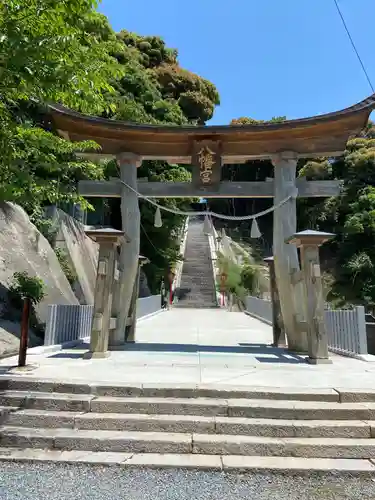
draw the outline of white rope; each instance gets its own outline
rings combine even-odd
[[[153,200],[143,195],[136,190],[125,182],[121,180],[119,181],[138,196],[138,197],[147,201],[151,204],[160,209],[177,215],[181,215],[189,217],[200,215],[219,218],[219,219],[230,220],[238,220],[240,221],[256,219],[257,218],[267,214],[279,208],[288,201],[297,197],[298,193],[297,187],[294,192],[279,202],[278,204],[256,214],[243,216],[231,216],[215,213],[217,212],[205,211],[200,211],[186,212],[176,209],[172,209],[159,204]]]

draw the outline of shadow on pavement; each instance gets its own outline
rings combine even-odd
[[[191,353],[195,354],[202,353],[225,354],[246,354],[253,355],[260,363],[274,363],[297,364],[305,364],[306,362],[303,357],[289,353],[286,349],[276,348],[266,344],[241,344],[233,346],[208,345],[190,344],[143,343],[130,343],[117,350],[137,352],[178,353]]]

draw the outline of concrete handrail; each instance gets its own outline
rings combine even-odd
[[[208,236],[212,266],[213,277],[215,285],[216,295],[217,304],[221,304],[221,295],[217,288],[216,284],[218,283],[219,279],[218,255],[218,244],[217,242],[218,234],[216,230],[212,224],[212,232]]]
[[[189,217],[186,217],[186,220],[184,225],[183,228],[182,238],[180,246],[179,253],[183,258],[185,254],[185,253],[188,231]],[[184,261],[183,260],[178,262],[176,266],[176,272],[172,286],[173,290],[180,287],[183,265]]]

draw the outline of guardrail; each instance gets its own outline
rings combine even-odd
[[[216,294],[216,301],[218,305],[222,306],[226,305],[222,303],[222,295],[218,289],[219,276],[218,257],[219,244],[218,243],[218,234],[215,228],[212,223],[212,232],[208,234],[208,238],[211,258],[212,266],[213,279],[215,284]],[[225,302],[225,297],[224,300]]]
[[[184,258],[186,246],[187,238],[188,231],[189,217],[186,217],[186,220],[183,227],[181,232],[182,234],[179,252],[180,255]],[[172,286],[173,290],[180,287],[181,280],[184,261],[185,260],[182,260],[177,262],[176,267],[176,273],[174,279],[173,285]]]
[[[77,342],[90,336],[93,312],[93,305],[65,305],[53,304],[48,307],[48,313],[44,344],[46,346]],[[161,295],[155,295],[149,297],[139,298],[137,302],[137,320],[144,319],[161,311]]]
[[[247,296],[245,301],[246,313],[272,326],[273,321],[272,310],[272,302],[267,300],[251,296]]]
[[[358,306],[348,310],[325,310],[325,320],[327,329],[329,348],[332,352],[349,356],[356,355],[368,355],[365,316],[365,310],[363,306]]]
[[[364,359],[368,356],[367,334],[366,329],[365,310],[363,306],[357,306],[352,309],[344,310],[325,310],[325,321],[328,339],[328,346],[330,351],[342,355]],[[246,313],[270,325],[273,323],[272,314],[272,302],[267,300],[250,296],[246,298]]]

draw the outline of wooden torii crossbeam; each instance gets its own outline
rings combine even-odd
[[[292,277],[300,269],[296,247],[285,243],[286,239],[297,232],[296,207],[296,188],[300,197],[322,197],[338,195],[341,184],[337,181],[308,181],[296,178],[296,167],[298,159],[342,155],[349,138],[358,135],[367,123],[371,112],[375,107],[375,94],[361,102],[341,111],[313,117],[274,123],[228,126],[165,126],[130,123],[83,115],[59,105],[49,105],[49,116],[55,128],[62,137],[72,141],[93,140],[102,147],[98,156],[116,157],[120,168],[120,178],[125,184],[115,180],[100,182],[82,181],[79,186],[80,193],[88,197],[121,197],[121,209],[123,230],[129,235],[130,242],[124,245],[121,254],[121,273],[114,308],[117,318],[116,343],[123,343],[126,323],[137,274],[140,233],[140,218],[137,191],[142,195],[150,197],[253,197],[274,198],[275,209],[274,214],[273,247],[275,271],[284,326],[287,334],[289,349],[300,351],[307,350],[306,338],[298,325],[302,325],[304,316],[302,302],[303,292],[297,289],[301,284],[294,285]],[[193,164],[192,183],[158,183],[137,181],[137,169],[143,160],[160,160],[172,163]],[[271,159],[274,166],[274,178],[271,182],[249,183],[236,183],[220,182],[222,164],[244,163],[253,159]],[[288,202],[280,204],[287,198]]]
[[[196,188],[193,183],[185,182],[177,183],[137,181],[137,191],[143,196],[150,198],[194,198],[198,197],[211,198],[274,198],[275,186],[274,180],[262,182],[221,182],[217,189],[213,190],[206,188]],[[304,178],[300,178],[296,180],[296,186],[298,190],[298,197],[308,198],[337,196],[340,192],[342,182],[334,180],[322,181],[308,181]],[[121,197],[123,187],[119,179],[114,179],[107,181],[93,181],[87,180],[79,182],[79,192],[83,197],[117,198]]]

